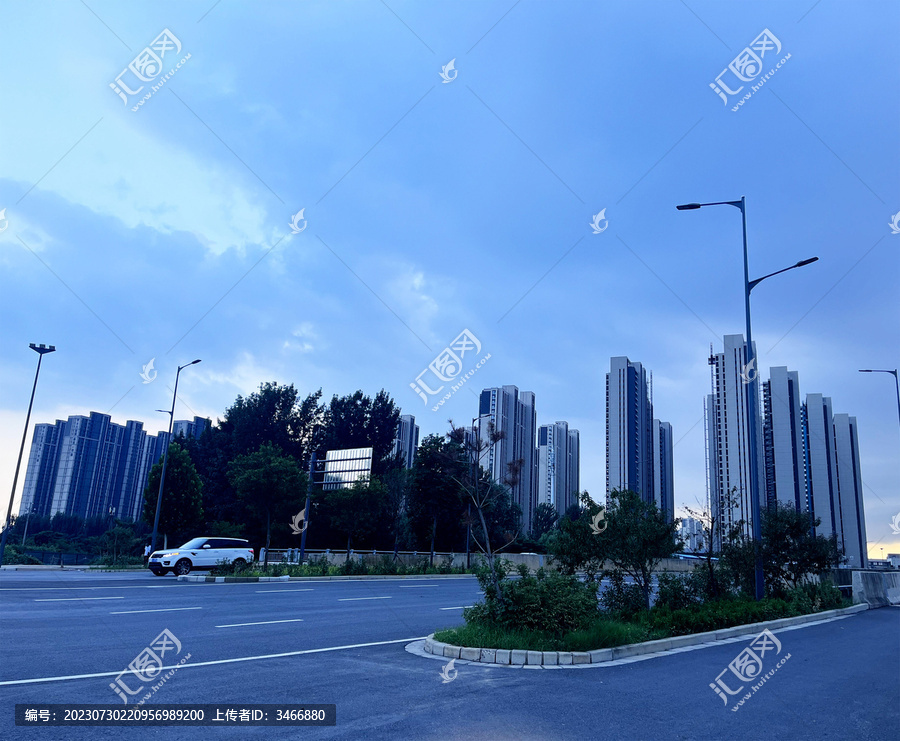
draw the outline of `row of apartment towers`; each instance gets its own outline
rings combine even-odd
[[[564,420],[538,426],[534,391],[520,391],[514,384],[482,389],[479,398],[478,415],[466,432],[469,443],[481,448],[480,463],[493,479],[506,485],[513,501],[522,510],[522,528],[527,531],[533,527],[535,510],[539,504],[551,505],[560,517],[572,505],[578,503],[580,488],[580,433]],[[674,516],[672,425],[653,418],[652,383],[640,363],[631,363],[627,357],[612,357],[606,380],[606,444],[607,456],[606,491],[630,489],[640,494],[647,502],[654,501],[671,522]],[[395,450],[411,465],[418,440],[418,428],[412,415],[404,415],[400,422]],[[503,436],[490,444],[491,429]]]
[[[769,379],[762,382],[762,403],[750,393],[761,385],[753,382],[756,370],[747,367],[747,347],[742,335],[726,335],[723,353],[710,353],[712,393],[705,400],[707,483],[710,509],[718,525],[713,548],[721,546],[721,533],[727,533],[733,524],[744,521],[743,531],[748,538],[752,531],[752,494],[749,483],[750,438],[748,414],[755,413],[757,434],[758,500],[762,511],[778,502],[822,520],[815,534],[835,537],[850,567],[866,568],[868,564],[857,420],[848,414],[833,414],[831,398],[809,392],[802,402],[798,373],[783,366],[769,368]]]

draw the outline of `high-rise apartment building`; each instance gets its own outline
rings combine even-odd
[[[536,504],[544,503],[552,505],[561,517],[567,508],[578,501],[579,484],[580,440],[578,430],[568,430],[568,422],[559,421],[555,423],[540,426],[538,430],[536,493]]]
[[[607,455],[606,474],[607,496],[614,490],[630,490],[642,495],[645,501],[652,501],[653,430],[652,426],[653,412],[646,371],[640,363],[633,363],[625,356],[610,358],[610,371],[606,377],[606,449]]]
[[[673,454],[672,429],[670,424],[653,418],[652,385],[643,366],[623,356],[610,358],[610,370],[606,377],[606,476],[607,498],[613,490],[630,490],[639,494],[647,504],[655,502],[671,522],[674,517]]]
[[[848,565],[852,568],[866,568],[868,564],[866,530],[865,526],[857,424],[856,418],[847,414],[835,414],[833,418],[837,483],[840,505],[843,548]]]
[[[195,416],[192,421],[186,420],[178,420],[173,423],[173,437],[176,438],[180,435],[187,437],[199,438],[211,425],[211,419]]]
[[[653,491],[654,501],[660,511],[664,513],[668,522],[674,522],[674,490],[673,481],[674,477],[673,450],[674,445],[671,424],[654,418],[652,422],[653,438]]]
[[[88,415],[74,415],[51,424],[36,424],[27,465],[19,514],[34,513],[49,516],[62,513],[88,518],[112,515],[120,519],[135,520],[141,516],[144,492],[151,467],[162,458],[168,434],[161,431],[158,436],[147,435],[141,422],[127,421],[125,425],[113,423],[109,415],[93,412]],[[193,436],[210,421],[195,417],[194,421],[175,421],[173,429],[187,430]]]
[[[522,526],[526,531],[530,529],[536,504],[535,469],[535,445],[536,423],[535,396],[533,392],[520,392],[514,384],[484,389],[481,393],[479,406],[478,434],[483,444],[488,443],[479,459],[481,465],[495,481],[505,484],[510,492],[512,502],[520,507],[522,515]],[[490,444],[489,429],[491,425],[502,438]]]
[[[419,427],[415,421],[415,416],[411,415],[401,415],[398,422],[397,431],[394,443],[394,455],[399,455],[404,466],[410,470],[413,466],[415,456],[415,452],[418,446],[419,440]]]
[[[742,521],[742,532],[747,538],[752,536],[752,497],[756,497],[763,508],[765,500],[762,430],[759,418],[759,399],[751,399],[752,375],[756,370],[746,370],[746,344],[742,335],[725,335],[724,340],[724,352],[710,355],[712,392],[706,399],[705,420],[709,499],[712,515],[716,520],[714,549],[720,549],[722,534],[730,531],[731,527]],[[759,484],[755,492],[751,491],[749,476],[750,444],[749,435],[749,414],[756,414]]]
[[[780,366],[770,368],[770,378],[762,384],[764,416],[763,430],[764,446],[766,503],[771,507],[776,503],[789,505],[802,512],[808,511],[806,477],[803,454],[803,430],[798,372]]]
[[[837,468],[834,444],[832,403],[830,398],[818,393],[806,394],[806,401],[802,409],[804,425],[804,453],[809,507],[814,517],[821,521],[815,533],[826,536],[836,534],[838,538],[838,546],[842,549],[840,500],[837,484]]]

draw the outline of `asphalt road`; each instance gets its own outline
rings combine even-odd
[[[454,739],[894,739],[900,724],[900,609],[889,608],[776,634],[791,658],[736,712],[727,709],[708,685],[748,643],[744,641],[587,669],[506,669],[456,662],[457,678],[444,684],[440,673],[445,662],[408,653],[406,644],[439,628],[461,623],[461,607],[475,602],[481,593],[473,578],[229,584],[178,583],[172,576],[6,571],[0,573],[0,735],[17,739]],[[147,704],[194,703],[275,704],[336,703],[338,725],[328,728],[293,727],[193,728],[15,727],[12,713],[17,703],[123,704],[108,684],[165,629],[182,644],[172,663],[190,652],[190,658],[150,699]]]

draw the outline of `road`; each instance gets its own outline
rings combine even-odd
[[[408,653],[406,644],[439,628],[461,623],[461,608],[479,599],[480,591],[474,578],[227,584],[184,583],[145,574],[3,571],[0,575],[0,735],[18,739],[347,739],[766,739],[894,739],[900,720],[900,608],[886,608],[777,634],[791,659],[736,713],[726,709],[709,685],[745,645],[746,641],[587,669],[528,670],[457,663],[455,680],[442,684],[440,672],[445,662]],[[336,703],[338,725],[328,728],[26,728],[14,726],[13,710],[16,703],[123,704],[108,685],[163,630],[170,631],[190,658],[147,703]]]

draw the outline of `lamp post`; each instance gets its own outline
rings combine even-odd
[[[30,420],[31,413],[43,355],[55,351],[56,347],[52,345],[48,347],[43,344],[37,345],[31,342],[28,346],[39,354],[39,358],[26,418],[25,425],[16,468],[4,527],[0,541],[0,565],[2,565],[5,548],[9,532],[12,508],[26,439]]]
[[[181,370],[191,365],[201,362],[200,358],[177,368],[175,385],[174,389],[172,406],[171,410],[156,410],[170,415],[170,419],[164,451],[158,496],[155,513],[154,523],[151,542],[151,555],[156,549],[158,527],[160,515],[167,461],[169,447],[171,443],[171,439],[174,417],[174,412],[177,396],[177,389],[179,376]]]
[[[758,365],[753,373],[757,360],[752,340],[751,327],[750,296],[752,289],[765,279],[786,271],[807,265],[818,260],[816,256],[752,281],[749,278],[749,270],[745,197],[737,201],[731,201],[704,203],[689,203],[676,206],[677,210],[695,210],[704,206],[729,205],[740,209],[742,218],[745,319],[746,327],[746,371],[749,382],[749,408],[748,423],[749,445],[749,482],[753,539],[756,545],[755,590],[756,600],[764,598],[764,579],[761,554],[760,499],[757,435],[758,395],[757,381],[759,374]]]
[[[887,373],[893,375],[895,379],[895,384],[897,392],[898,412],[898,417],[900,417],[900,379],[898,379],[898,369],[891,370],[873,369],[860,369],[859,372],[874,373]]]

